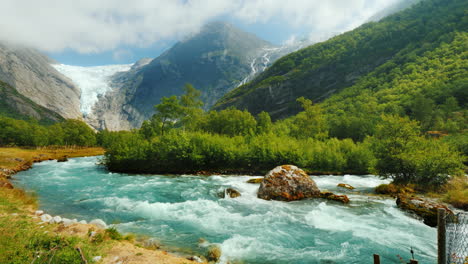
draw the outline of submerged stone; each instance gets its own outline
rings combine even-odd
[[[93,220],[88,224],[94,225],[99,228],[104,229],[108,228],[107,227],[107,225],[103,220],[99,219],[95,219]]]
[[[320,191],[314,181],[301,169],[292,165],[283,165],[275,168],[268,173],[263,180],[259,188],[257,196],[262,199],[268,200],[291,201],[303,199],[305,198],[320,197]]]

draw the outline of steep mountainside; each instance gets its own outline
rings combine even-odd
[[[0,43],[0,80],[11,85],[21,94],[38,104],[57,113],[66,118],[81,118],[80,107],[80,90],[72,84],[70,80],[61,74],[51,66],[52,60],[35,50],[27,48],[9,45]]]
[[[143,120],[149,118],[154,112],[153,106],[159,103],[161,98],[165,96],[180,95],[184,84],[191,83],[198,89],[202,91],[202,98],[207,108],[211,106],[226,93],[239,85],[252,71],[251,64],[254,59],[263,56],[272,45],[249,33],[244,32],[229,24],[219,22],[215,22],[207,25],[197,34],[177,44],[157,58],[150,62],[146,60],[136,64],[130,71],[116,74],[113,79],[114,90],[101,99],[94,111],[93,124],[96,128],[123,129],[139,126]]]
[[[404,11],[395,14],[376,22],[366,24],[354,30],[286,56],[281,59],[251,82],[232,91],[219,101],[213,109],[221,109],[233,106],[242,109],[247,109],[255,114],[266,110],[275,118],[286,117],[299,111],[296,98],[303,96],[317,102],[335,94],[347,87],[351,87],[364,77],[371,79],[377,72],[383,70],[380,66],[385,64],[385,77],[389,84],[395,75],[394,71],[401,70],[401,66],[409,62],[416,62],[417,58],[427,52],[434,50],[445,43],[453,41],[457,32],[463,32],[468,28],[467,17],[465,13],[468,8],[468,2],[463,0],[425,0]],[[403,73],[410,75],[412,71]],[[373,86],[365,88],[372,90]]]
[[[17,90],[6,83],[0,81],[0,116],[5,116],[17,119],[24,119],[33,118],[38,119],[40,123],[47,124],[63,120],[63,117],[54,112],[39,105],[35,103],[31,100],[20,94]]]

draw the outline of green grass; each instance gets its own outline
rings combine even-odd
[[[22,190],[12,189],[14,190],[0,188],[0,263],[16,264],[31,263],[39,264],[44,263],[58,264],[63,263],[71,264],[83,262],[80,250],[87,261],[90,262],[93,256],[103,255],[102,250],[109,244],[105,242],[93,243],[89,239],[72,236],[65,236],[53,231],[58,225],[39,225],[31,216],[29,210],[35,208],[36,200],[27,195]]]

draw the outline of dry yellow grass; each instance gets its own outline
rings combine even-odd
[[[0,148],[0,168],[13,169],[24,164],[43,160],[56,159],[60,158],[64,156],[72,157],[95,156],[104,154],[104,149],[99,147],[89,148],[68,148],[56,147],[34,148],[29,149],[27,148],[18,148],[14,147],[8,148],[2,147],[4,148]]]
[[[456,207],[460,209],[468,210],[468,177],[464,176],[460,176],[460,177],[453,178],[447,185],[447,189],[446,193],[443,198],[444,201],[451,204]]]

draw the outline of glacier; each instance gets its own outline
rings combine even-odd
[[[130,70],[133,64],[119,64],[115,65],[93,66],[87,67],[70,65],[60,64],[53,64],[52,66],[59,72],[72,80],[75,85],[79,87],[81,91],[80,102],[80,109],[83,115],[86,116],[92,112],[92,107],[97,103],[99,96],[101,96],[111,89],[110,82],[112,76],[118,72],[122,72]]]

